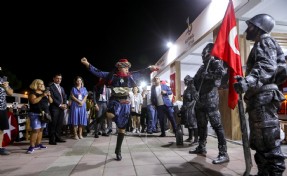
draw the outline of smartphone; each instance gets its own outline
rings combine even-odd
[[[50,87],[46,87],[45,91],[43,92],[48,93],[50,91]]]

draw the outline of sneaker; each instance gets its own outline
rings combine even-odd
[[[11,153],[8,151],[4,148],[0,148],[0,155],[9,155]]]
[[[30,146],[27,151],[26,153],[28,154],[32,154],[33,153],[35,148],[31,146]]]
[[[37,150],[42,149],[46,149],[47,147],[41,144],[37,144],[39,145],[36,145],[34,149]]]

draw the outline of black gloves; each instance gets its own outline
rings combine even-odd
[[[233,85],[235,90],[238,94],[241,94],[247,91],[249,87],[248,83],[246,79],[246,78],[239,76],[235,76],[235,79],[237,79],[237,83],[233,83],[235,84]]]

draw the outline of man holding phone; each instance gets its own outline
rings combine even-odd
[[[11,153],[5,149],[2,145],[3,140],[4,136],[4,130],[9,129],[9,125],[7,111],[7,107],[6,96],[8,95],[12,95],[13,93],[13,89],[9,86],[9,82],[7,81],[7,77],[5,76],[1,77],[0,78],[0,155],[8,155]],[[0,66],[0,70],[1,72],[1,68]]]

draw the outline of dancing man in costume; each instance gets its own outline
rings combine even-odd
[[[91,73],[97,77],[106,79],[106,85],[112,89],[110,100],[109,98],[107,117],[113,118],[113,119],[116,124],[118,129],[118,133],[116,147],[115,152],[116,156],[116,160],[120,161],[122,159],[121,152],[121,148],[125,133],[126,126],[128,122],[130,115],[131,110],[130,107],[130,100],[129,93],[133,87],[137,87],[136,80],[143,76],[159,69],[155,66],[150,66],[142,70],[137,71],[129,72],[129,68],[131,67],[131,63],[126,59],[120,59],[116,64],[117,70],[110,72],[105,72],[100,70],[96,68],[88,62],[88,61],[85,57],[81,59],[81,63],[87,67]]]

